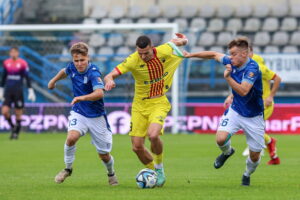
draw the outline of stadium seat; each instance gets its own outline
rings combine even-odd
[[[270,18],[265,18],[265,19],[262,26],[262,31],[267,31],[271,32],[275,31],[279,29],[279,22],[277,18],[272,17]]]
[[[61,62],[68,62],[72,60],[72,58],[70,54],[69,49],[66,47],[65,47],[62,49],[61,56],[59,59]]]
[[[118,48],[116,52],[116,55],[114,56],[114,60],[122,62],[120,61],[122,61],[129,55],[132,53],[132,52],[129,47],[125,46],[122,46]]]
[[[151,34],[147,34],[147,35],[151,40],[153,46],[157,46],[161,44],[161,39],[162,41],[161,35],[158,33],[149,33]],[[170,37],[169,40],[171,39]]]
[[[214,32],[219,32],[223,30],[224,28],[224,23],[222,19],[216,18],[214,18],[210,20],[207,28],[207,31]]]
[[[234,12],[233,6],[232,6],[226,4],[222,4],[224,5],[220,5],[217,9],[217,11],[216,16],[220,18],[228,18],[232,16]]]
[[[145,16],[146,16],[152,19],[157,18],[161,16],[161,11],[160,6],[156,5],[152,4],[154,5],[149,6],[148,10],[147,11]]]
[[[252,7],[248,5],[242,4],[240,6],[239,4],[235,10],[234,16],[238,18],[247,18],[251,16],[252,14]]]
[[[131,5],[133,6],[129,7],[127,14],[127,17],[130,18],[135,19],[143,17],[144,15],[142,7],[138,5]]]
[[[179,32],[185,32],[188,27],[188,23],[187,19],[183,18],[176,18],[173,22],[173,23],[177,23],[179,27]]]
[[[122,6],[116,5],[112,7],[110,11],[108,16],[110,17],[108,18],[118,19],[123,18],[125,15],[125,8]]]
[[[256,4],[254,8],[253,17],[262,18],[264,18],[268,16],[270,12],[270,9],[268,5],[260,4]]]
[[[137,20],[137,23],[151,23],[151,20],[148,18],[141,18]]]
[[[164,17],[160,17],[155,19],[155,23],[169,23],[169,19]]]
[[[126,42],[125,40],[125,45],[129,46],[130,47],[135,47],[136,45],[136,39],[142,34],[138,32],[129,32],[127,35]]]
[[[215,11],[216,11],[214,6],[208,5],[204,5],[200,7],[200,9],[199,16],[205,18],[211,18],[215,16]]]
[[[123,43],[123,41],[124,39],[122,34],[114,33],[112,34],[110,34],[108,40],[108,46],[113,47],[117,47],[122,45]]]
[[[251,18],[247,19],[245,23],[244,30],[246,32],[256,32],[260,29],[261,23],[259,19],[257,18]]]
[[[94,6],[90,16],[92,18],[99,19],[107,17],[108,13],[108,9],[104,6],[100,6],[96,5],[95,8]]]
[[[186,36],[188,39],[188,44],[190,47],[194,47],[195,46],[197,41],[197,37],[195,33],[191,32],[190,32],[186,34]]]
[[[209,32],[203,32],[200,36],[200,38],[198,42],[197,43],[198,46],[210,46],[215,44],[215,35],[213,33]]]
[[[96,19],[92,18],[86,18],[83,20],[83,24],[97,24],[97,23]]]
[[[95,48],[90,46],[89,47],[88,52],[90,57],[94,57],[96,53]]]
[[[300,17],[300,4],[299,3],[297,4],[291,5],[290,16],[296,17]]]
[[[241,31],[243,27],[242,20],[238,18],[231,18],[233,19],[229,19],[227,23],[226,29],[224,30],[229,31],[236,32]]]
[[[278,54],[279,52],[279,47],[277,46],[266,46],[264,50],[264,53],[267,54]]]
[[[180,15],[180,11],[178,7],[175,5],[170,5],[163,7],[163,9],[162,16],[170,19],[177,17]]]
[[[218,34],[216,45],[223,46],[227,46],[228,44],[233,38],[232,34],[229,32],[221,32],[220,34],[219,32],[219,36]]]
[[[180,16],[184,18],[193,18],[197,15],[198,11],[197,7],[192,5],[186,5],[182,7],[181,14]]]
[[[104,18],[102,19],[101,20],[101,24],[114,24],[115,22],[116,21],[112,18]]]
[[[205,19],[201,18],[193,18],[190,25],[190,30],[194,32],[201,31],[205,30],[207,24],[206,23]]]
[[[254,42],[253,40],[254,45],[260,46],[264,46],[269,44],[270,42],[270,36],[268,32],[257,32],[254,36]]]
[[[287,3],[281,4],[283,3],[274,3],[276,4],[272,6],[271,9],[271,16],[274,17],[284,17],[288,15],[289,9],[288,5]]]
[[[297,28],[297,19],[293,17],[286,17],[288,18],[284,18],[282,21],[282,24],[280,30],[285,31],[295,31]]]
[[[104,36],[102,34],[98,33],[94,33],[90,36],[88,44],[90,45],[88,46],[95,47],[97,47],[95,48],[105,45],[106,40]]]
[[[169,42],[171,38],[176,37],[174,36],[169,32],[168,32],[164,34],[162,38],[162,43],[164,43]]]
[[[278,45],[282,46],[283,45],[287,45],[289,41],[289,36],[287,32],[281,31],[279,32],[275,32],[273,36],[272,43],[272,45]]]
[[[120,19],[119,23],[122,24],[134,23],[132,22],[134,21],[130,18],[124,18]]]
[[[295,31],[297,32],[293,32],[291,36],[289,44],[294,45],[300,45],[300,31]]]
[[[221,46],[211,46],[209,49],[209,51],[213,51],[221,53],[225,53],[224,48]]]
[[[97,59],[101,61],[106,61],[108,58],[108,56],[113,56],[114,52],[112,48],[107,46],[103,46],[105,47],[101,47],[98,51],[98,55],[102,56]]]
[[[253,46],[253,52],[257,54],[263,53],[262,52],[261,48],[257,46]]]
[[[299,53],[298,50],[297,46],[284,46],[282,50],[282,53],[287,54],[294,54]]]

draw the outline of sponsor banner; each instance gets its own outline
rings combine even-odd
[[[282,82],[287,83],[299,83],[300,81],[299,77],[300,69],[300,58],[299,54],[282,55],[282,53],[280,56],[276,55],[263,55],[263,57],[265,61],[266,66],[268,66],[271,70],[275,72],[282,78]]]
[[[167,116],[165,123],[165,132],[171,132],[171,129],[174,123],[178,123],[179,127],[179,132],[188,133],[197,133],[201,134],[206,133],[210,133],[214,134],[217,130],[220,119],[224,111],[223,104],[213,103],[188,103],[181,105],[185,110],[185,115],[179,117],[177,122],[174,122],[173,116]],[[22,118],[22,131],[41,133],[39,132],[63,132],[67,130],[68,122],[68,117],[70,109],[70,104],[62,103],[34,103],[30,104],[26,104],[25,113]],[[300,134],[300,104],[276,104],[273,114],[266,122],[266,132],[280,134]],[[130,121],[131,117],[130,113],[131,109],[131,104],[125,103],[106,103],[107,116],[113,133],[126,134],[130,131]],[[0,131],[10,131],[10,126],[2,115],[0,117]],[[12,116],[13,122],[16,116]]]

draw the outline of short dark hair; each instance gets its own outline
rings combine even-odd
[[[247,49],[248,50],[251,45],[249,39],[246,37],[239,37],[233,40],[228,44],[228,48],[231,49],[231,48],[236,46],[236,47],[244,49]]]
[[[83,56],[87,56],[88,54],[88,45],[86,43],[82,42],[78,42],[78,43],[73,44],[70,49],[71,55],[73,56],[75,54],[82,54]]]
[[[12,46],[10,49],[10,51],[13,50],[19,51],[19,48],[16,46]]]
[[[136,46],[143,49],[144,48],[145,48],[149,45],[151,45],[151,41],[149,37],[145,35],[141,35],[143,36],[139,36],[136,41]]]

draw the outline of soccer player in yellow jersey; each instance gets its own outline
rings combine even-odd
[[[136,51],[128,57],[104,78],[105,86],[105,90],[108,91],[116,86],[114,79],[119,76],[128,72],[131,72],[135,81],[135,92],[132,106],[131,129],[129,135],[131,136],[132,148],[141,162],[148,168],[155,170],[158,175],[157,186],[160,187],[165,183],[165,177],[163,167],[163,144],[159,136],[163,134],[163,129],[164,121],[171,107],[171,106],[166,96],[166,93],[171,86],[174,73],[182,61],[183,59],[183,54],[177,47],[187,44],[187,39],[185,35],[178,33],[176,33],[177,38],[172,39],[168,42],[157,47],[153,47],[150,38],[144,35],[137,38],[136,43]],[[151,145],[151,154],[144,145],[146,136],[149,138]]]
[[[267,120],[272,115],[274,108],[274,97],[279,87],[281,82],[281,78],[276,73],[271,70],[265,65],[264,60],[261,56],[258,55],[253,53],[253,49],[251,45],[250,47],[250,55],[249,55],[252,59],[258,63],[260,70],[262,73],[263,96],[264,104],[264,119]],[[265,143],[268,149],[269,155],[271,159],[269,160],[267,164],[271,165],[275,165],[280,164],[280,160],[277,154],[276,149],[276,139],[271,137],[266,133],[264,135]],[[232,101],[232,95],[229,95],[225,101],[224,103],[224,107],[228,107],[228,105],[230,105]],[[244,151],[243,155],[249,155],[248,148]],[[272,87],[271,88],[270,81],[273,80],[274,82]]]

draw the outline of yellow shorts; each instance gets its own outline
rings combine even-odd
[[[166,96],[165,95],[157,98],[133,101],[132,107],[131,120],[131,127],[129,135],[132,136],[142,137],[146,137],[148,128],[151,123],[157,123],[162,125],[163,126],[164,125],[164,121],[167,115],[171,108],[171,106]],[[161,135],[162,135],[164,131],[162,127]]]
[[[274,103],[272,103],[272,105],[268,107],[267,106],[264,110],[264,120],[265,120],[269,119],[273,112],[274,108]]]

